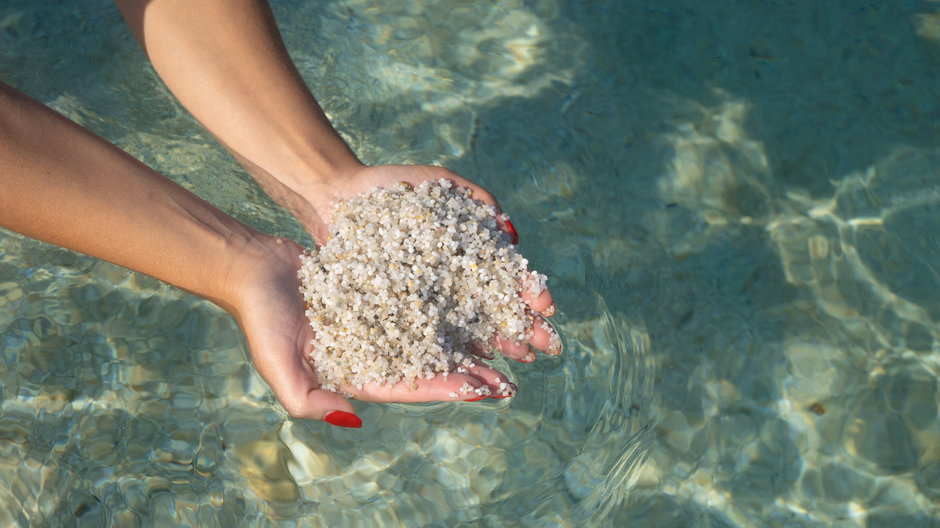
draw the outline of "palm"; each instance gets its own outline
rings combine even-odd
[[[334,403],[333,409],[345,409],[349,407],[348,402],[333,394],[317,390],[312,370],[304,359],[312,337],[312,330],[305,319],[303,302],[297,291],[296,270],[299,264],[300,247],[291,242],[282,242],[271,251],[268,260],[252,268],[244,279],[242,308],[237,315],[248,341],[254,364],[260,375],[268,382],[277,398],[291,415],[304,418],[323,418],[315,402],[325,399],[327,403]]]

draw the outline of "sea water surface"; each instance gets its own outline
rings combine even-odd
[[[498,363],[521,388],[512,401],[422,405],[356,404],[366,427],[351,431],[287,417],[249,363],[244,342],[233,320],[215,306],[144,276],[7,232],[0,232],[0,526],[347,526],[924,527],[940,525],[940,393],[940,3],[934,1],[578,0],[291,0],[272,3],[292,56],[335,125],[367,163],[442,163],[492,190],[513,218],[532,266],[550,275],[567,352],[531,365]],[[111,2],[7,0],[0,8],[0,76],[254,227],[310,243],[298,224],[263,193],[163,87]]]

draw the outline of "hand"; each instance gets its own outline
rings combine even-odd
[[[255,366],[289,414],[297,418],[324,419],[337,425],[356,426],[362,423],[356,418],[352,404],[339,394],[319,389],[313,370],[308,360],[313,333],[304,313],[303,300],[298,290],[297,270],[300,266],[301,247],[290,240],[267,238],[249,250],[234,264],[230,289],[238,299],[232,312],[246,335]],[[466,383],[476,388],[486,385],[494,395],[508,379],[506,375],[480,362],[465,374],[457,373],[390,386],[366,385],[361,389],[346,386],[343,390],[359,400],[377,402],[406,402],[455,401],[451,394],[456,392],[465,400],[475,399],[476,393],[464,394],[458,390]],[[389,166],[364,168],[349,186],[331,188],[334,199],[343,198],[366,191],[377,185],[389,185],[402,181],[417,184],[424,180],[444,177],[474,190],[474,196],[495,205],[492,195],[445,169],[434,167]],[[526,344],[498,340],[498,348],[509,357],[530,363],[535,358]],[[546,291],[537,298],[526,298],[532,310],[550,315],[554,308],[550,293]],[[530,342],[532,346],[543,350],[549,347],[550,335],[538,323]],[[314,220],[326,230],[330,215],[329,198],[317,201],[324,212]]]
[[[502,212],[494,196],[483,188],[445,168],[425,165],[391,165],[369,166],[357,165],[352,169],[328,179],[323,179],[306,187],[302,192],[304,205],[295,208],[294,213],[318,244],[325,244],[329,237],[329,225],[332,219],[332,211],[335,203],[369,191],[375,187],[390,187],[401,182],[406,182],[414,186],[429,180],[447,179],[457,186],[469,188],[473,198],[496,207],[497,211]],[[535,358],[526,344],[497,339],[497,348],[507,356],[521,361],[532,362]],[[550,292],[546,290],[536,298],[525,298],[531,309],[547,317],[553,315],[555,310]],[[531,345],[540,350],[550,350],[550,334],[538,324],[534,324],[535,332],[530,341]],[[511,224],[502,227],[518,241],[518,236]],[[552,350],[555,355],[560,351]]]
[[[499,210],[499,206],[494,196],[486,190],[451,171],[441,167],[424,165],[390,165],[368,166],[356,162],[350,164],[342,170],[315,178],[302,185],[295,185],[289,189],[272,178],[263,182],[266,189],[275,200],[292,212],[319,245],[325,244],[329,237],[329,228],[335,203],[369,191],[376,187],[389,188],[403,181],[415,186],[425,181],[449,180],[456,185],[471,189],[473,198],[494,206]]]

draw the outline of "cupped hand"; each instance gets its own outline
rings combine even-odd
[[[345,173],[321,180],[303,193],[310,206],[298,214],[298,218],[311,234],[317,244],[325,244],[329,238],[329,225],[332,220],[332,213],[336,203],[379,187],[388,188],[403,182],[416,186],[426,181],[448,180],[456,186],[470,189],[472,198],[496,207],[500,227],[509,234],[514,244],[519,242],[519,237],[511,223],[503,220],[502,210],[494,195],[478,185],[443,167],[426,165],[385,165],[371,166],[359,165]],[[536,318],[529,344],[540,350],[546,350],[553,354],[560,352],[552,338],[553,331]],[[497,338],[496,347],[509,357],[526,362],[534,361],[535,357],[525,343],[513,342]],[[522,296],[533,312],[549,318],[554,313],[555,309],[550,291],[546,290],[536,297],[526,294]]]
[[[425,181],[450,180],[454,185],[470,189],[472,198],[494,206],[501,212],[495,197],[483,188],[447,169],[441,167],[425,165],[388,165],[370,166],[358,165],[344,173],[320,179],[303,187],[297,194],[302,200],[302,205],[295,202],[286,205],[319,245],[325,244],[329,237],[329,226],[332,220],[332,213],[336,203],[367,192],[376,187],[390,188],[399,183],[405,182],[415,187]]]
[[[306,317],[297,274],[303,249],[292,241],[281,238],[264,238],[248,249],[233,267],[231,289],[237,292],[233,313],[246,336],[255,367],[288,413],[296,418],[323,419],[335,425],[357,427],[361,424],[351,403],[342,395],[319,388],[314,371],[308,360],[313,335],[313,331]],[[505,374],[479,362],[465,373],[459,372],[389,386],[371,385],[343,388],[344,392],[359,400],[377,402],[474,401],[488,393],[495,397],[513,396],[517,390]],[[475,198],[498,207],[494,197],[482,188],[446,169],[427,166],[381,166],[363,168],[343,186],[321,186],[325,196],[316,198],[311,208],[319,212],[305,223],[319,241],[325,242],[333,203],[379,186],[388,187],[403,181],[416,185],[426,180],[449,179],[454,183],[471,189]],[[548,318],[555,310],[551,295],[547,290],[536,297],[523,295],[535,318],[534,330],[528,344],[496,338],[496,347],[509,357],[525,362],[535,361],[529,346],[554,353],[550,328],[541,324],[539,312]],[[461,391],[466,384],[481,391]]]

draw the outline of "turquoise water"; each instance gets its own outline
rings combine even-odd
[[[492,190],[510,212],[534,267],[549,274],[567,347],[562,358],[508,366],[521,392],[513,401],[415,406],[356,404],[367,426],[359,432],[288,419],[247,362],[245,345],[231,319],[212,305],[135,273],[4,232],[0,238],[0,525],[41,526],[758,526],[923,527],[940,525],[940,426],[938,422],[940,344],[940,6],[935,2],[664,0],[645,2],[298,1],[274,5],[292,56],[338,128],[366,161],[442,163]],[[110,2],[14,2],[0,6],[0,77],[92,129],[232,214],[266,231],[304,239],[300,226],[273,204],[175,102],[157,79]]]

